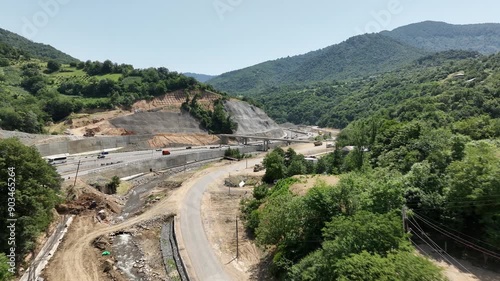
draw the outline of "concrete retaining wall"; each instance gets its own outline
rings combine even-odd
[[[132,135],[128,136],[102,137],[95,137],[78,140],[61,142],[57,142],[46,144],[36,145],[36,147],[42,156],[46,156],[69,153],[70,154],[83,153],[83,152],[100,150],[121,147],[132,147],[135,149],[146,149],[150,148],[148,141],[154,136],[150,135]]]
[[[210,151],[198,152],[193,151],[191,154],[177,155],[167,155],[162,158],[144,160],[123,164],[117,164],[108,166],[94,173],[89,173],[89,175],[95,174],[99,174],[106,177],[114,177],[112,176],[124,177],[136,174],[150,172],[150,168],[153,171],[159,171],[181,166],[188,164],[214,159],[221,158],[223,157],[226,149],[224,148],[220,149],[218,148]],[[255,152],[259,150],[259,146],[247,146],[249,147],[240,148],[240,152],[245,153]]]

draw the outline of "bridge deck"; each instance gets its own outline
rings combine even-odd
[[[286,142],[305,143],[314,143],[314,141],[309,140],[291,139],[277,138],[258,136],[245,135],[231,134],[219,134],[218,136],[222,137],[237,138],[243,138],[259,140],[266,140],[281,141]]]

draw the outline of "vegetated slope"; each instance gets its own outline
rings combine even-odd
[[[249,135],[259,135],[280,138],[284,136],[284,131],[261,109],[247,103],[248,102],[233,100],[224,102],[225,109],[231,117],[231,119],[238,124],[236,134]]]
[[[375,77],[345,82],[328,83],[305,86],[285,87],[265,91],[255,96],[256,100],[264,105],[265,110],[269,116],[278,122],[292,122],[298,124],[307,124],[342,128],[352,121],[372,114],[385,108],[385,114],[391,114],[403,120],[424,114],[436,115],[436,120],[452,116],[452,121],[479,115],[487,109],[492,118],[500,118],[498,106],[499,99],[498,92],[500,72],[500,54],[478,57],[477,53],[462,51],[448,51],[443,53],[434,54],[417,60],[413,66]]]
[[[213,75],[210,75],[194,73],[186,72],[187,73],[183,73],[183,75],[194,78],[198,81],[204,83],[211,79],[215,78],[217,76]]]
[[[500,23],[479,24],[455,25],[442,22],[426,21],[424,22],[412,24],[395,29],[392,31],[383,31],[381,34],[415,47],[431,51],[442,51],[454,49],[477,51],[486,54],[493,54],[500,51]]]
[[[322,81],[328,81],[359,77],[381,73],[394,70],[426,54],[426,52],[404,44],[388,37],[377,34],[367,34],[351,38],[342,43],[302,55],[265,62],[251,67],[226,73],[207,81],[217,89],[234,94],[251,94],[268,87],[300,83],[306,83]]]
[[[72,113],[83,113],[95,110],[110,110],[117,107],[128,109],[138,100],[151,99],[169,92],[182,91],[187,89],[198,90],[213,89],[209,86],[202,84],[191,78],[164,68],[135,69],[129,65],[123,64],[119,65],[108,60],[103,62],[82,62],[67,64],[59,64],[47,59],[42,60],[28,57],[23,51],[6,44],[0,43],[0,107],[0,128],[7,130],[17,130],[29,133],[43,133],[47,125],[66,119]]]
[[[476,52],[449,51],[420,59],[411,67],[369,79],[322,85],[280,93],[272,102],[283,106],[280,112],[299,104],[299,108],[289,111],[292,116],[298,112],[312,112],[322,117],[319,122],[327,125],[340,121],[349,123],[336,139],[334,151],[312,163],[292,150],[276,149],[265,157],[263,163],[266,170],[262,181],[270,184],[255,187],[252,199],[242,199],[242,215],[247,230],[255,236],[258,244],[275,249],[265,264],[279,280],[380,280],[394,278],[398,280],[445,280],[437,266],[414,254],[422,240],[421,233],[438,245],[447,245],[447,250],[441,253],[498,271],[499,228],[500,206],[497,199],[500,191],[500,54],[478,57]],[[295,194],[289,189],[298,179],[291,176],[323,173],[342,174],[336,187],[325,183],[318,183],[302,197]],[[401,226],[401,206],[408,209],[409,217]],[[260,102],[268,102],[269,93],[263,93]],[[342,150],[343,146],[353,146],[350,152]],[[476,273],[471,265],[466,271]]]
[[[62,52],[49,45],[34,42],[14,33],[0,28],[0,43],[4,43],[21,50],[26,52],[32,55],[32,57],[45,60],[52,59],[61,63],[65,63],[78,62],[78,59],[74,58],[69,55]]]

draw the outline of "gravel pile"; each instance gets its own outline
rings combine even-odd
[[[276,138],[282,138],[285,134],[282,128],[274,121],[262,110],[245,102],[239,101],[227,101],[224,106],[226,110],[231,116],[234,121],[238,123],[238,127],[237,134],[248,135],[254,135],[271,137]]]

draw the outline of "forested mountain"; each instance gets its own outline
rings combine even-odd
[[[229,72],[207,81],[217,89],[234,94],[250,94],[267,87],[323,81],[328,81],[360,77],[395,70],[426,54],[426,52],[398,42],[390,38],[377,34],[367,34],[351,38],[339,44],[298,56],[283,58],[273,61],[266,62],[240,70]]]
[[[428,21],[402,27],[389,32],[385,31],[378,34],[369,34],[353,37],[339,44],[298,56],[283,58],[223,74],[209,81],[216,89],[225,91],[231,94],[252,95],[266,88],[323,82],[353,79],[383,73],[397,69],[420,57],[425,56],[432,52],[451,50],[464,50],[475,51],[485,54],[492,54],[500,51],[500,24],[453,25],[439,22],[432,22]]]
[[[478,115],[478,113],[488,111],[492,118],[499,118],[499,108],[498,83],[500,76],[500,54],[479,57],[478,53],[462,51],[448,51],[427,56],[415,61],[412,66],[371,78],[354,80],[346,82],[326,83],[307,86],[273,88],[255,95],[254,99],[259,103],[263,104],[265,110],[276,122],[289,122],[342,128],[354,120],[365,117],[383,110],[385,115],[396,116],[402,120],[408,120],[424,114],[431,114],[436,115],[436,120],[453,116],[452,120],[456,121]]]
[[[485,54],[493,54],[500,51],[500,23],[480,24],[454,25],[442,22],[427,21],[424,22],[412,24],[395,29],[392,31],[387,31],[381,32],[381,34],[412,46],[430,51],[442,51],[455,49],[475,51]]]
[[[242,216],[248,231],[253,234],[258,244],[267,247],[269,255],[266,264],[278,280],[393,280],[398,281],[419,280],[446,281],[439,268],[415,253],[415,249],[426,243],[434,252],[439,251],[445,260],[464,259],[470,264],[497,270],[500,259],[500,202],[500,53],[481,57],[477,52],[447,51],[418,59],[412,66],[375,77],[299,88],[283,88],[276,92],[267,92],[257,96],[271,114],[301,123],[314,121],[324,126],[345,127],[335,141],[335,150],[312,163],[290,148],[285,151],[279,148],[266,155],[263,164],[266,169],[262,185],[254,188],[253,197],[241,201]],[[296,193],[296,184],[304,185],[310,174],[333,174],[341,176],[338,185],[319,180],[305,195]]]
[[[10,46],[18,49],[30,55],[31,57],[46,60],[52,59],[60,63],[65,63],[78,62],[78,59],[74,58],[69,55],[62,52],[49,45],[34,42],[14,33],[0,28],[0,42]]]
[[[188,73],[183,73],[183,75],[194,78],[198,81],[204,83],[209,80],[214,78],[217,76],[211,75],[210,75],[194,73],[186,72]]]

